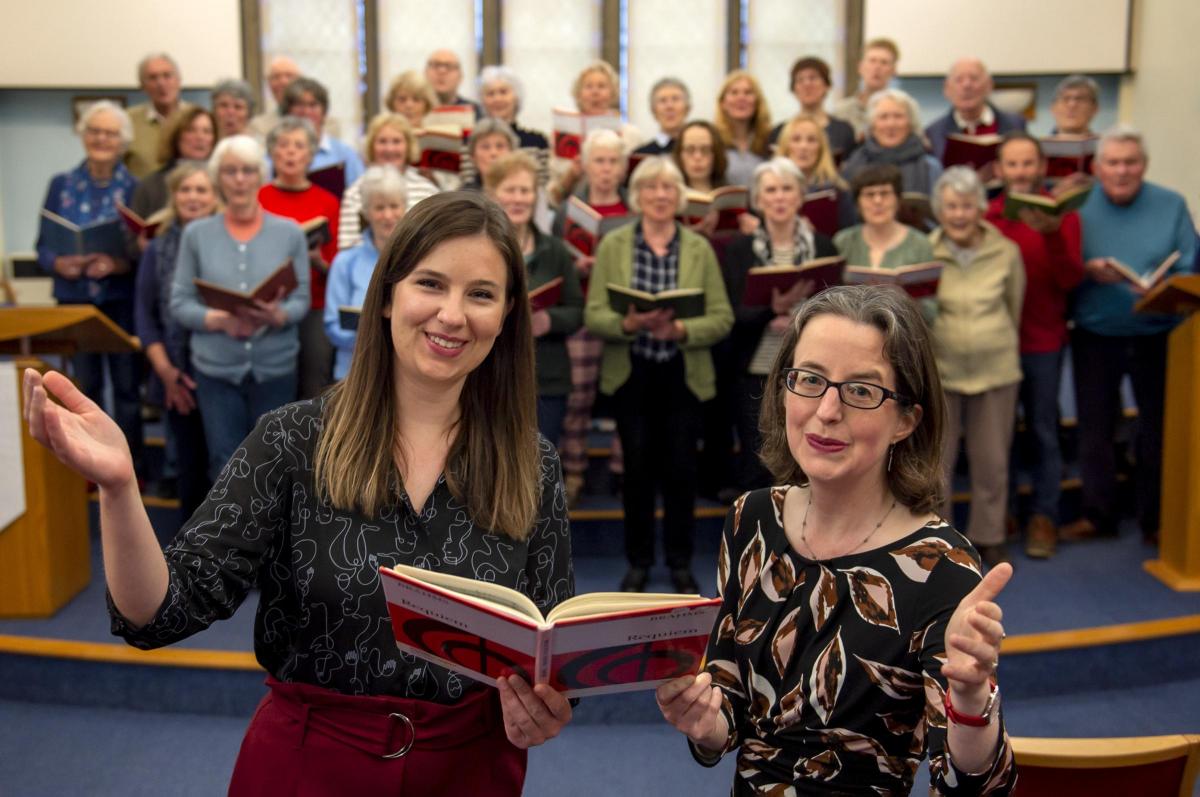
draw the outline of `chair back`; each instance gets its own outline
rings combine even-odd
[[[1142,797],[1191,797],[1200,767],[1200,735],[1168,735],[1149,737],[1056,739],[1020,737],[1011,739],[1019,771],[1016,793],[1022,797],[1064,797],[1104,795],[1138,795]]]

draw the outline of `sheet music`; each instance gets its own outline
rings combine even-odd
[[[26,512],[21,425],[20,400],[18,386],[20,377],[11,358],[0,358],[0,475],[0,521],[0,534],[12,523]]]

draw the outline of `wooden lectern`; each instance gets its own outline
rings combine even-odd
[[[0,559],[4,569],[0,581],[0,617],[48,617],[86,587],[91,578],[88,509],[85,479],[60,463],[52,453],[32,439],[22,421],[22,445],[26,506],[25,514],[0,531]],[[0,354],[17,354],[16,370],[0,372],[0,378],[18,380],[18,395],[23,368],[30,367],[43,372],[49,367],[38,355],[56,354],[65,357],[78,352],[137,352],[139,343],[95,307],[88,305],[67,305],[52,307],[0,308]]]
[[[1145,569],[1173,589],[1179,591],[1200,591],[1200,311],[1200,275],[1180,275],[1160,284],[1139,301],[1135,308],[1138,312],[1175,314],[1188,316],[1169,336],[1164,414],[1164,435],[1159,558],[1144,563]]]

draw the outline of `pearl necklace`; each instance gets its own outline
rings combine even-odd
[[[836,557],[827,557],[825,560],[848,555],[863,547],[875,534],[879,530],[896,506],[898,500],[894,498],[888,509],[865,538],[852,548],[840,554]],[[805,534],[806,530],[808,514],[812,504],[811,485],[808,500],[802,522],[800,534],[801,539],[815,561],[825,561],[815,551],[807,539]]]

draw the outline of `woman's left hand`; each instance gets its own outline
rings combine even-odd
[[[567,698],[546,684],[538,684],[531,688],[521,676],[512,675],[497,679],[505,730],[508,739],[516,748],[525,749],[539,745],[555,737],[572,718],[572,708]]]
[[[91,279],[101,279],[116,274],[122,274],[128,271],[128,265],[123,261],[119,261],[107,254],[98,254],[91,257],[86,268],[86,276]]]
[[[950,620],[945,633],[946,662],[942,667],[942,673],[947,679],[955,707],[967,714],[978,713],[983,710],[990,688],[990,680],[998,666],[1001,642],[1005,635],[1002,623],[1002,610],[994,601],[1010,579],[1013,571],[1010,564],[1002,563],[990,569],[979,584],[961,600]]]

